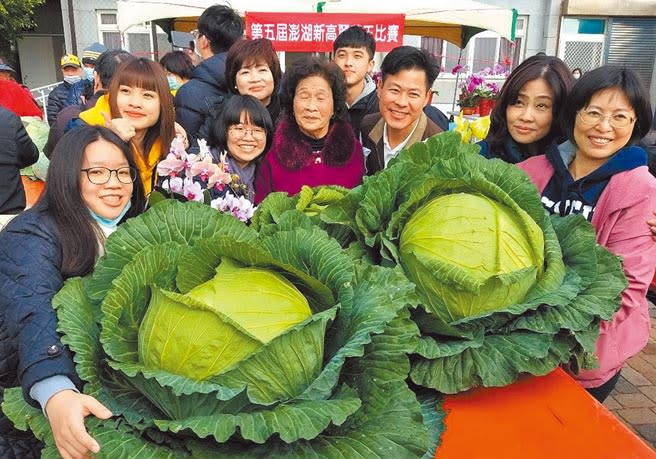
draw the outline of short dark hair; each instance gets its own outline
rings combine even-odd
[[[636,114],[637,119],[634,125],[628,144],[633,144],[646,135],[651,128],[653,116],[649,99],[649,93],[637,74],[626,66],[606,65],[584,73],[574,86],[569,96],[561,118],[562,129],[569,141],[575,145],[574,128],[578,111],[588,106],[593,96],[598,92],[605,89],[616,88],[623,92]]]
[[[427,83],[427,90],[430,90],[439,73],[440,67],[436,59],[429,53],[425,50],[409,46],[400,46],[395,48],[386,55],[381,64],[381,78],[383,83],[388,75],[394,75],[403,70],[418,69],[425,71]]]
[[[366,48],[370,59],[373,59],[376,48],[376,43],[372,34],[360,26],[355,25],[346,29],[341,33],[338,36],[333,43],[333,52],[336,52],[340,48]]]
[[[511,158],[505,158],[503,145],[510,134],[507,126],[506,111],[508,106],[516,103],[519,93],[526,83],[538,79],[544,79],[553,93],[552,115],[553,119],[550,129],[546,136],[532,144],[524,147],[520,146],[520,150],[525,157],[542,154],[550,143],[562,139],[562,133],[558,122],[567,97],[573,85],[574,80],[567,65],[559,58],[542,54],[537,54],[527,59],[512,71],[504,83],[490,118],[490,129],[486,138],[490,150],[501,152],[500,158],[510,162]]]
[[[242,67],[251,65],[259,62],[263,62],[267,64],[273,76],[274,84],[274,93],[276,92],[279,84],[282,77],[282,73],[279,60],[271,41],[262,37],[261,39],[244,39],[236,41],[230,48],[226,56],[225,71],[225,80],[229,91],[234,94],[238,94],[236,87],[236,75]]]
[[[204,10],[198,20],[197,25],[199,34],[203,35],[209,40],[211,49],[214,55],[228,50],[233,43],[243,36],[244,30],[243,21],[236,11],[228,6],[216,4],[211,6]]]
[[[117,146],[127,160],[130,167],[137,169],[128,144],[124,142],[107,127],[85,125],[72,129],[64,134],[53,151],[48,171],[48,177],[44,193],[35,207],[49,214],[55,222],[62,250],[62,258],[61,271],[64,278],[87,275],[92,270],[99,252],[98,241],[103,233],[87,210],[80,191],[81,169],[86,149],[90,143],[103,139]],[[143,212],[145,205],[144,187],[137,172],[132,192],[131,207],[124,218],[135,216]]]
[[[98,74],[103,89],[108,89],[109,83],[118,65],[127,60],[133,59],[137,58],[127,51],[123,50],[107,50],[99,56],[96,62],[94,70]]]
[[[274,127],[270,114],[264,105],[254,97],[249,95],[234,95],[226,102],[218,119],[213,120],[210,130],[208,142],[210,146],[215,147],[222,151],[228,151],[227,146],[227,132],[229,127],[241,123],[241,115],[244,111],[250,123],[265,130],[266,134],[266,144],[263,153],[267,151],[270,147],[273,139]],[[261,158],[263,154],[257,158]]]
[[[167,71],[187,80],[191,79],[192,73],[194,69],[194,66],[192,61],[188,54],[182,51],[174,51],[166,53],[160,60],[160,63]]]
[[[325,80],[329,85],[331,89],[333,100],[333,111],[335,119],[343,120],[347,120],[348,114],[346,103],[346,85],[343,72],[337,65],[322,58],[316,57],[307,57],[296,60],[286,71],[282,81],[280,94],[281,106],[286,115],[293,120],[293,105],[296,88],[300,81],[311,76],[319,76]]]

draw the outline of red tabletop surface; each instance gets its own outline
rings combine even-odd
[[[563,371],[559,369],[543,377],[526,377],[508,386],[500,388],[481,388],[444,398],[444,408],[447,413],[445,430],[435,457],[439,459],[603,459],[656,459],[656,452],[603,406],[594,399]]]

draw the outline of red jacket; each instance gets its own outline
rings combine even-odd
[[[8,80],[0,80],[0,105],[20,116],[36,116],[42,119],[44,114],[32,96],[29,90],[14,81]]]

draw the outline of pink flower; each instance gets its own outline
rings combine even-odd
[[[163,176],[173,177],[177,176],[179,172],[185,168],[185,160],[180,158],[173,153],[169,153],[165,159],[161,161],[157,164],[157,171],[158,175]]]
[[[207,182],[208,178],[216,173],[219,168],[216,164],[213,164],[210,156],[207,156],[202,159],[191,164],[190,171],[191,175],[200,177],[202,181]]]
[[[454,66],[451,71],[452,74],[455,75],[461,71],[463,68],[464,70],[464,66],[463,66],[459,64],[455,66]]]
[[[177,194],[182,194],[183,190],[183,179],[180,177],[172,177],[162,182],[162,186],[164,189]]]
[[[190,179],[184,178],[183,194],[188,201],[194,201],[203,202],[204,200],[203,190],[200,183],[194,181]]]

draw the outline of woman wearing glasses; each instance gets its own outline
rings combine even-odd
[[[622,295],[621,306],[610,321],[602,322],[596,353],[599,360],[599,369],[580,371],[575,377],[597,400],[603,401],[612,390],[618,380],[623,363],[646,345],[650,331],[650,320],[645,296],[656,265],[656,246],[646,222],[656,205],[656,179],[648,172],[646,151],[634,144],[651,128],[652,116],[648,93],[634,72],[626,67],[603,66],[583,75],[572,89],[563,112],[562,125],[568,141],[543,155],[530,158],[519,165],[532,179],[542,196],[543,207],[550,213],[559,215],[580,214],[596,229],[597,242],[622,259],[628,285]]]
[[[253,203],[255,195],[254,185],[255,171],[263,152],[267,150],[271,145],[273,130],[273,124],[268,111],[262,103],[254,97],[249,95],[235,95],[228,100],[221,114],[211,127],[208,143],[215,163],[221,160],[221,155],[225,152],[230,174],[238,174],[239,180],[230,187],[234,194],[244,196]]]
[[[103,253],[104,241],[120,221],[140,213],[145,205],[143,188],[128,146],[115,134],[105,127],[82,126],[65,134],[55,148],[49,168],[47,185],[44,194],[35,206],[14,218],[0,233],[0,376],[0,400],[4,389],[20,385],[28,402],[41,408],[48,417],[56,444],[62,457],[66,459],[88,458],[88,451],[98,452],[100,446],[86,431],[83,418],[90,414],[106,420],[112,413],[93,398],[79,393],[80,386],[71,354],[62,343],[57,332],[57,317],[52,305],[52,299],[67,278],[90,274],[97,258]],[[0,456],[4,459],[27,459],[40,457],[41,444],[28,432],[19,431],[0,413]]]
[[[354,187],[361,183],[364,172],[364,162],[361,144],[356,138],[348,120],[346,104],[346,87],[343,73],[337,65],[318,58],[306,58],[294,62],[283,78],[281,92],[282,113],[278,122],[272,145],[257,171],[255,186],[256,195],[255,202],[259,203],[269,192],[280,191],[292,195],[298,193],[303,186],[338,185],[348,188]]]

